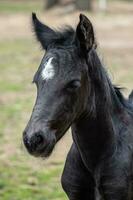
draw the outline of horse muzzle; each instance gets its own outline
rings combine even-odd
[[[31,131],[29,134],[29,131],[25,130],[23,134],[23,141],[26,148],[30,154],[36,157],[47,157],[52,153],[52,149],[53,150],[56,143],[56,139],[55,134],[51,131],[46,129],[46,133],[45,131],[39,131],[31,133]]]

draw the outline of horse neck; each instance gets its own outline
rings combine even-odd
[[[76,144],[84,163],[89,169],[94,170],[94,169],[101,160],[105,159],[105,157],[110,156],[112,155],[115,149],[115,140],[116,140],[113,120],[113,116],[116,116],[115,112],[120,109],[119,104],[115,98],[116,93],[105,72],[98,57],[94,58],[99,60],[98,61],[96,60],[92,61],[95,68],[95,74],[92,81],[93,82],[92,91],[90,97],[89,99],[88,97],[88,105],[86,108],[86,112],[85,110],[84,115],[75,122],[72,127],[72,132],[74,143]],[[91,109],[90,103],[90,101],[93,106]],[[97,68],[100,67],[101,71]]]

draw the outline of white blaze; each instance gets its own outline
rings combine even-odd
[[[49,59],[44,65],[44,69],[42,71],[41,75],[43,80],[53,79],[51,78],[53,78],[55,73],[54,68],[54,67],[51,62],[52,62],[53,58],[52,56],[50,59],[49,57]]]

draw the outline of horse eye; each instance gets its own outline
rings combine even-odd
[[[68,92],[72,92],[76,90],[81,86],[81,82],[78,80],[74,80],[68,83],[66,88]]]

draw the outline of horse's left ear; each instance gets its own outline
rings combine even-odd
[[[51,29],[51,28],[44,24],[40,22],[36,16],[36,14],[34,13],[32,13],[32,17],[33,29],[34,27],[35,34],[38,40],[41,44],[44,49],[47,50],[48,46],[52,43],[57,36],[56,35],[55,31]]]
[[[93,46],[95,42],[95,39],[93,27],[91,22],[90,21],[85,15],[81,14],[80,15],[80,20],[76,30],[76,36],[79,42],[81,47],[83,50],[88,52]]]

